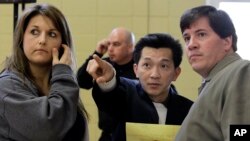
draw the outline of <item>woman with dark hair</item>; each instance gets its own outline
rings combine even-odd
[[[76,66],[72,40],[70,29],[64,16],[56,7],[46,4],[36,4],[25,10],[18,20],[14,35],[13,47],[12,54],[6,59],[4,68],[0,76],[0,83],[1,87],[0,92],[0,141],[8,140],[25,141],[66,141],[70,140],[79,141],[88,141],[87,118],[87,114],[79,98],[79,89],[74,72]]]

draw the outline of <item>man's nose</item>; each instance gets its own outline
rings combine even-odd
[[[160,77],[160,72],[159,68],[155,67],[153,68],[152,68],[150,77],[156,79]]]
[[[197,39],[196,41],[195,37],[190,37],[190,39],[187,45],[187,48],[190,50],[197,48],[198,46]]]

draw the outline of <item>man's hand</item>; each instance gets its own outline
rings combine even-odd
[[[107,51],[110,44],[110,42],[106,39],[102,39],[104,40],[99,41],[96,48],[96,52],[98,52],[100,54],[104,55]]]
[[[114,76],[114,70],[113,66],[104,60],[103,60],[96,55],[94,53],[93,58],[93,59],[89,61],[88,66],[87,64],[87,69],[86,69],[87,71],[93,78],[98,84],[101,83],[109,82]]]

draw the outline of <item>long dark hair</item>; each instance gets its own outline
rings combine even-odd
[[[75,72],[76,66],[76,62],[73,44],[72,36],[67,21],[65,17],[60,10],[53,6],[54,5],[44,4],[36,4],[28,8],[22,13],[17,22],[14,33],[13,45],[12,49],[12,53],[9,58],[8,56],[5,61],[5,65],[4,69],[6,69],[11,70],[16,72],[23,78],[27,78],[30,80],[37,86],[32,75],[30,71],[28,60],[24,53],[23,48],[23,43],[24,33],[26,29],[28,24],[32,18],[38,15],[40,15],[48,17],[52,22],[57,30],[61,32],[62,44],[66,44],[71,49],[72,53],[71,58],[72,56],[73,64],[71,67]],[[88,116],[87,112],[82,103],[80,99],[78,106],[79,105],[80,110],[81,109],[88,118]]]

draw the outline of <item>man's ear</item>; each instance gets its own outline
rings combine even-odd
[[[133,67],[134,72],[137,78],[138,78],[137,71],[138,73],[138,65],[136,64],[134,64]]]
[[[233,50],[232,45],[232,34],[231,36],[224,38],[224,43],[225,51],[228,52],[229,50]]]
[[[176,67],[178,68],[175,68],[175,75],[173,79],[173,81],[176,81],[181,72],[181,68],[180,67]]]

